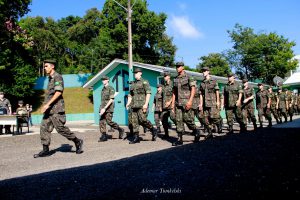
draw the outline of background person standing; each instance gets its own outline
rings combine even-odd
[[[0,114],[3,115],[10,115],[12,114],[12,110],[10,102],[8,99],[4,98],[4,92],[0,91]],[[4,126],[5,128],[5,133],[7,134],[11,134],[10,125],[6,125]],[[0,125],[0,134],[3,134],[2,129],[3,129],[3,125]]]

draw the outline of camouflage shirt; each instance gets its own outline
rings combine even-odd
[[[277,93],[271,92],[273,93],[269,93],[269,95],[271,99],[271,106],[273,107],[277,105]]]
[[[63,80],[62,75],[61,75],[55,71],[53,75],[49,75],[49,79],[47,91],[47,94],[46,94],[44,103],[46,103],[50,101],[50,100],[54,95],[56,91],[62,92],[63,93],[64,88],[64,84]],[[60,113],[64,113],[65,112],[65,108],[63,96],[61,94],[50,106],[50,108],[45,112],[52,114]]]
[[[142,108],[146,101],[146,96],[147,94],[151,94],[151,89],[148,81],[141,78],[140,80],[136,80],[133,82],[132,83],[130,87],[130,96],[132,97],[131,108]]]
[[[280,93],[278,93],[279,105],[278,107],[281,108],[285,108],[286,106],[286,100],[287,102],[286,94],[282,92]]]
[[[163,109],[171,109],[171,105],[170,103],[169,107],[167,107],[165,106],[166,102],[170,102],[172,98],[173,92],[173,84],[171,80],[168,84],[165,80],[165,82],[162,88],[163,100]]]
[[[155,104],[155,111],[158,112],[162,111],[162,106],[163,100],[162,102],[163,98],[162,92],[158,93],[158,91],[155,95],[153,103]]]
[[[259,90],[258,92],[257,90],[256,97],[256,107],[259,108],[263,108],[267,107],[268,100],[270,97],[270,96],[267,90],[262,90],[264,91]]]
[[[200,92],[197,85],[196,84],[195,90],[195,94],[193,100],[192,108],[196,110],[197,109],[198,109],[200,101]]]
[[[101,92],[101,105],[99,111],[100,113],[100,110],[106,106],[110,99],[114,99],[115,91],[113,87],[108,85],[109,86],[104,86]],[[107,107],[106,112],[113,112],[114,110],[114,103],[111,103],[109,107]]]
[[[298,96],[297,97],[297,106],[299,106],[300,108],[300,95]]]
[[[4,109],[7,111],[4,113],[8,114],[9,110],[9,107],[11,107],[10,101],[8,99],[4,98],[1,100],[0,101],[0,108]]]
[[[175,95],[175,102],[177,106],[182,106],[184,107],[187,103],[191,95],[191,89],[196,86],[196,82],[193,77],[189,76],[185,73],[181,75],[179,75],[174,79],[174,83],[173,92]]]
[[[292,96],[292,95],[293,94],[290,93],[286,94],[286,99],[287,97],[288,104],[291,104],[293,99]]]
[[[248,87],[243,89],[243,96],[242,101],[252,96],[256,97],[255,96],[255,93],[253,87],[248,86]],[[249,100],[246,104],[243,104],[243,106],[249,108],[250,106],[250,108],[254,107],[253,104],[253,99]]]
[[[224,107],[227,108],[234,108],[236,105],[236,101],[238,100],[240,92],[241,93],[243,93],[242,86],[235,81],[236,82],[230,83],[228,82],[224,87],[223,96],[224,94]]]
[[[220,90],[219,89],[218,82],[217,84],[216,80],[204,80],[201,82],[200,89],[200,93],[203,97],[203,107],[216,107],[217,101],[216,91]]]
[[[293,105],[295,105],[296,107],[297,103],[297,95],[295,94],[292,95],[293,101]]]

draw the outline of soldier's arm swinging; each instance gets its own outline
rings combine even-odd
[[[144,112],[147,112],[147,110],[150,98],[151,94],[147,93],[146,96],[146,100],[144,106],[143,104],[143,108]]]
[[[279,107],[279,97],[277,95],[276,99],[277,101],[276,105],[276,109],[280,108]]]
[[[195,89],[196,91],[195,86],[192,86],[191,89],[191,94],[189,99],[186,105],[186,110],[189,110],[192,106],[193,99],[195,94]]]
[[[203,96],[204,95],[200,94],[199,105],[199,109],[200,111],[203,110]]]
[[[219,90],[216,90],[216,100],[217,108],[220,109],[220,97]]]
[[[50,106],[50,105],[58,99],[62,94],[62,92],[60,91],[55,91],[55,92],[52,98],[42,107],[41,112],[42,113],[46,112],[46,111]]]
[[[268,98],[267,108],[270,108],[271,106],[271,97],[269,95]]]
[[[241,104],[241,103],[242,95],[243,95],[240,91],[238,99],[236,103],[236,106],[240,106]]]
[[[128,100],[126,106],[127,111],[129,108],[130,102],[131,104],[132,99],[131,95],[128,95]]]

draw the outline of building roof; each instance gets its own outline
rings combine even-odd
[[[300,72],[295,72],[297,73],[293,73],[283,84],[284,85],[300,85]]]
[[[123,64],[128,65],[128,62],[125,60],[119,59],[115,59],[110,63],[97,74],[90,80],[82,86],[84,87],[82,88],[89,88],[96,84],[101,78],[102,76],[106,75],[116,67],[120,64]],[[174,75],[178,74],[175,68],[166,67],[155,65],[148,64],[136,62],[133,62],[133,66],[154,71],[161,72],[167,71]],[[203,73],[195,72],[186,70],[186,73],[191,76],[192,76],[197,80],[204,80]],[[217,76],[211,75],[211,77],[219,82],[224,84],[228,82],[228,78],[226,77]],[[249,82],[250,85],[255,86],[257,87],[257,83]],[[241,79],[236,81],[241,82]]]

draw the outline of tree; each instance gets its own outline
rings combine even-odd
[[[229,64],[226,59],[222,54],[218,53],[211,53],[207,56],[203,56],[198,60],[202,61],[197,65],[198,72],[199,70],[201,73],[201,69],[204,67],[208,67],[210,68],[210,72],[212,75],[221,76],[227,76],[227,73],[231,71],[229,65]]]
[[[273,77],[277,75],[283,77],[284,77],[287,72],[296,68],[297,64],[295,61],[291,61],[291,59],[294,55],[292,47],[296,45],[293,41],[291,42],[287,39],[273,32],[269,33],[261,33],[255,34],[253,29],[236,24],[234,30],[228,32],[234,44],[233,46],[233,50],[229,50],[227,53],[227,57],[231,64],[235,69],[240,76],[240,78],[245,75],[249,80],[260,79],[268,84],[272,84]]]

